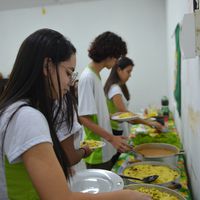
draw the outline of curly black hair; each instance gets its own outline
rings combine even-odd
[[[88,55],[93,61],[98,63],[110,57],[111,58],[120,58],[121,56],[125,56],[127,53],[127,46],[125,41],[123,41],[121,37],[116,34],[112,32],[106,31],[95,38],[93,42],[92,42],[88,51]]]

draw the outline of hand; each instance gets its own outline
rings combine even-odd
[[[137,191],[129,190],[124,190],[122,191],[126,194],[124,194],[124,198],[122,199],[127,200],[151,200],[152,198],[148,195]]]
[[[161,124],[159,122],[153,121],[149,121],[148,124],[150,126],[158,130],[158,131],[162,132],[162,131],[165,127]]]
[[[93,152],[92,149],[90,149],[88,145],[84,145],[86,146],[81,146],[83,147],[79,148],[84,150],[84,154],[83,158],[86,158],[87,157]]]
[[[124,136],[113,136],[112,141],[110,141],[113,146],[121,153],[125,152],[130,151],[132,147],[129,145],[128,144],[128,138]]]

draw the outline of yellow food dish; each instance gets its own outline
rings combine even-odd
[[[133,113],[129,112],[124,112],[118,115],[118,117],[122,119],[124,118],[133,117],[134,116]]]
[[[82,147],[83,146],[87,146],[85,145],[89,146],[90,149],[102,148],[100,147],[104,146],[104,142],[100,141],[92,140],[84,140],[86,141],[82,141],[80,145]]]
[[[154,188],[150,188],[140,187],[141,188],[137,189],[137,191],[150,195],[153,200],[178,200],[178,198],[168,193],[160,191],[159,190]]]
[[[142,179],[145,177],[153,175],[158,175],[159,177],[154,181],[151,183],[157,184],[161,184],[173,181],[178,177],[179,177],[179,175],[178,171],[172,169],[166,166],[158,165],[142,164],[140,165],[133,165],[126,168],[125,169],[123,172],[123,174],[130,177],[134,177]],[[141,181],[136,181],[134,180],[134,182],[139,182]],[[133,181],[133,180],[130,179],[130,181]]]

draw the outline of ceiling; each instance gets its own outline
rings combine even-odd
[[[91,1],[97,1],[95,0],[0,0],[0,11],[9,10],[18,9],[27,8],[38,7],[50,5],[54,5],[70,3],[82,2]]]

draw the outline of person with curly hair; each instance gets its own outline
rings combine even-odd
[[[114,136],[112,132],[110,121],[110,117],[107,106],[104,92],[101,80],[100,72],[105,68],[110,69],[114,66],[119,58],[127,54],[127,49],[126,42],[122,40],[122,38],[116,34],[108,31],[101,34],[95,38],[90,47],[88,51],[91,61],[87,67],[85,68],[80,77],[78,87],[78,113],[85,130],[85,139],[91,139],[105,142],[107,144],[101,148],[95,150],[90,156],[85,159],[86,165],[87,163],[87,168],[94,168],[111,169],[113,165],[112,158],[115,155],[116,151],[123,152],[129,151],[131,147],[127,143],[127,137],[121,136]]]

